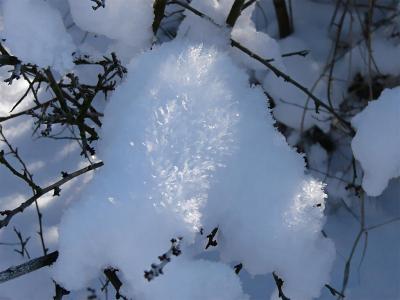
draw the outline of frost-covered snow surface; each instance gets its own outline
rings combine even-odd
[[[99,272],[99,266],[112,265],[122,270],[136,295],[144,295],[145,299],[160,299],[153,295],[164,295],[162,299],[169,299],[167,291],[177,284],[181,290],[172,299],[244,299],[238,279],[226,275],[227,266],[199,260],[189,263],[199,267],[189,268],[177,258],[178,263],[172,268],[166,267],[166,275],[156,280],[164,283],[147,284],[142,274],[153,260],[166,248],[171,237],[183,236],[186,247],[190,247],[201,226],[207,231],[218,226],[222,236],[220,254],[225,262],[241,261],[252,275],[271,273],[274,269],[286,278],[286,291],[301,300],[319,296],[322,287],[329,279],[329,271],[335,255],[332,242],[324,238],[320,232],[324,222],[323,210],[325,197],[322,184],[304,175],[304,162],[301,156],[288,146],[283,137],[274,129],[261,89],[249,87],[246,73],[234,65],[227,55],[207,46],[171,42],[143,55],[130,66],[128,79],[115,94],[106,110],[100,157],[108,162],[86,190],[84,199],[65,214],[60,229],[60,257],[55,270],[55,277],[68,288],[81,288]],[[224,282],[233,294],[209,295],[209,289],[222,289],[218,282]],[[190,285],[182,285],[179,277],[195,276],[196,280]],[[197,286],[211,286],[199,292]],[[189,253],[184,259],[195,260]],[[143,69],[149,70],[146,75],[139,73]],[[207,272],[213,272],[213,278],[208,277]],[[301,275],[307,267],[307,276]]]
[[[71,173],[89,165],[89,159],[81,154],[81,138],[75,125],[65,125],[65,113],[54,90],[46,82],[44,68],[50,67],[74,114],[91,94],[80,90],[95,90],[103,67],[127,67],[129,73],[111,76],[106,96],[97,92],[83,122],[98,133],[100,140],[90,144],[96,152],[90,161],[104,161],[104,166],[67,182],[56,197],[53,190],[37,199],[42,218],[39,225],[35,203],[14,216],[6,227],[0,227],[0,271],[44,255],[44,247],[59,252],[59,259],[53,265],[0,284],[0,300],[39,300],[56,298],[55,281],[70,291],[62,300],[114,299],[116,291],[110,282],[106,287],[105,267],[117,268],[122,287],[120,291],[127,299],[281,300],[272,272],[283,280],[282,292],[291,300],[357,300],[400,300],[400,155],[400,5],[397,0],[366,1],[301,0],[295,1],[248,0],[232,29],[225,22],[235,0],[168,0],[157,34],[153,34],[154,0],[0,0],[0,124],[2,131],[24,160],[36,183],[43,189],[61,179],[63,172]],[[5,210],[13,209],[32,196],[32,189],[0,161],[0,225]],[[303,91],[274,74],[263,64],[232,45],[230,38],[266,60],[300,84],[326,105],[316,112],[314,101]],[[172,256],[160,275],[149,281],[143,276],[171,246],[171,238],[182,237],[179,256]],[[285,38],[280,36],[280,22],[275,4],[284,2],[294,31]],[[9,81],[15,59],[9,59],[8,53],[23,61],[22,76]],[[21,166],[0,138],[0,149],[18,172]],[[26,253],[20,254],[21,244],[14,228],[26,239]],[[49,138],[41,134],[51,120],[56,120]],[[206,237],[216,229],[213,245]],[[37,232],[43,229],[43,244]]]
[[[362,185],[364,190],[371,196],[379,196],[387,186],[390,179],[400,176],[400,157],[399,153],[400,145],[400,88],[384,90],[378,100],[369,103],[365,109],[352,119],[353,126],[357,129],[357,133],[352,141],[352,148],[355,158],[361,163],[364,173]]]
[[[62,73],[69,71],[72,67],[72,54],[75,50],[75,46],[70,35],[66,32],[61,15],[58,11],[50,7],[48,3],[44,1],[26,0],[5,0],[1,3],[3,11],[3,31],[0,31],[1,38],[6,39],[7,45],[16,56],[24,62],[34,63],[41,67],[47,67],[49,66]]]

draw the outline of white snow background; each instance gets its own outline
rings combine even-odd
[[[284,291],[292,299],[333,299],[325,283],[340,289],[346,262],[359,229],[359,199],[346,190],[343,181],[349,180],[352,171],[347,172],[346,158],[353,153],[359,164],[358,169],[365,192],[365,220],[369,235],[358,246],[353,257],[346,298],[353,300],[400,299],[400,255],[399,222],[383,223],[400,217],[400,93],[399,88],[387,89],[351,120],[357,133],[350,144],[344,145],[331,157],[318,143],[304,149],[307,160],[295,150],[305,131],[317,125],[324,133],[331,130],[326,111],[315,114],[314,105],[305,95],[276,76],[262,65],[230,46],[229,37],[233,38],[261,56],[274,59],[273,64],[309,88],[319,97],[326,99],[327,80],[319,78],[332,45],[327,26],[334,6],[328,1],[292,1],[296,30],[289,38],[280,40],[271,1],[263,0],[244,11],[233,30],[222,29],[187,11],[174,40],[154,45],[151,27],[153,19],[152,0],[107,1],[106,8],[92,11],[93,2],[80,0],[0,0],[0,36],[9,50],[23,61],[51,67],[60,74],[72,70],[86,79],[92,79],[90,72],[74,67],[71,52],[105,55],[115,50],[129,70],[127,77],[106,102],[99,98],[98,108],[105,113],[95,159],[105,161],[105,166],[68,183],[57,198],[48,193],[38,201],[43,214],[45,242],[49,248],[61,252],[58,261],[52,266],[0,285],[0,300],[51,299],[54,295],[53,278],[72,292],[65,299],[87,299],[87,287],[100,287],[98,279],[106,266],[118,267],[124,283],[123,292],[137,299],[279,299],[271,273],[275,271],[285,280]],[[88,164],[79,156],[80,148],[74,141],[39,139],[31,135],[33,124],[29,117],[22,118],[2,123],[5,134],[16,145],[40,184],[46,186],[60,177],[60,171],[72,171]],[[335,109],[343,102],[347,87],[343,80],[350,80],[358,72],[365,73],[362,51],[355,46],[334,68],[334,78],[343,78],[332,83],[332,98]],[[14,226],[31,238],[28,245],[31,257],[42,255],[34,206],[16,216],[7,228],[0,229],[0,243],[15,242]],[[380,71],[385,74],[399,75],[400,45],[386,39],[387,32],[377,30],[373,46]],[[29,196],[30,190],[1,167],[0,172],[0,210],[13,208]],[[148,283],[142,275],[170,245],[170,238],[182,236],[181,256],[172,258],[161,276]],[[191,5],[214,19],[217,24],[223,25],[234,0],[192,0]],[[5,116],[27,86],[21,79],[10,85],[0,82],[0,116]],[[0,270],[24,261],[12,246],[0,245]],[[201,227],[207,234],[218,225],[218,247],[204,251],[205,237],[199,234]],[[312,50],[305,58],[297,56],[281,58],[280,54],[304,49]],[[290,129],[287,139],[276,129],[275,119]],[[275,107],[270,110],[263,88],[275,99]],[[233,271],[233,266],[240,262],[245,266],[238,277]],[[343,35],[362,30],[346,24]],[[32,104],[28,98],[17,109],[29,108]],[[10,75],[2,68],[1,79]]]

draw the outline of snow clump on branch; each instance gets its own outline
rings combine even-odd
[[[69,0],[72,17],[76,24],[83,30],[93,33],[104,35],[109,38],[125,44],[131,47],[136,51],[143,50],[150,46],[152,39],[152,24],[154,16],[153,11],[153,0],[116,0],[108,1],[104,8],[97,9],[94,13],[92,8],[94,2],[78,0]]]
[[[233,270],[225,264],[197,259],[194,240],[200,228],[211,229],[218,225],[221,238],[217,249],[225,263],[242,261],[245,268],[253,275],[277,272],[285,279],[285,291],[297,299],[308,299],[318,296],[325,283],[329,281],[329,273],[334,256],[333,243],[322,236],[324,200],[323,184],[305,175],[304,159],[288,146],[284,138],[274,127],[274,122],[267,107],[265,96],[260,88],[249,86],[247,73],[238,67],[225,52],[203,45],[193,45],[178,40],[163,45],[143,54],[131,63],[127,79],[115,93],[106,109],[99,155],[106,163],[89,185],[81,202],[75,205],[64,215],[60,228],[60,257],[55,269],[56,280],[69,289],[81,288],[98,274],[100,267],[112,266],[121,270],[133,295],[148,299],[247,299]],[[183,236],[182,254],[164,267],[164,274],[148,283],[142,274],[175,236]],[[191,284],[181,284],[189,279]]]
[[[387,186],[390,179],[395,178],[400,176],[400,158],[399,154],[400,144],[400,88],[388,89],[383,91],[378,100],[370,102],[366,108],[352,119],[352,125],[358,130],[352,141],[352,149],[355,157],[360,163],[363,169],[364,173],[362,184],[363,189],[371,196],[379,196]]]
[[[72,38],[66,30],[61,16],[59,12],[44,1],[24,0],[6,0],[2,3],[3,15],[3,32],[0,32],[1,37],[6,39],[6,44],[10,49],[12,54],[18,57],[22,62],[35,64],[42,68],[51,67],[61,73],[71,70],[73,66],[72,57],[75,47]]]

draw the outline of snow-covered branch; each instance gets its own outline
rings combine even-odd
[[[178,256],[181,254],[180,245],[182,238],[183,237],[177,237],[179,238],[174,239],[176,238],[171,239],[171,246],[169,250],[157,258],[161,261],[157,264],[155,263],[151,264],[151,269],[147,271],[144,271],[144,277],[149,281],[153,280],[156,277],[163,274],[163,269],[171,260],[172,256]]]

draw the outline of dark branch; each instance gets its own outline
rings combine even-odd
[[[154,5],[153,3],[154,18],[152,26],[153,31],[154,35],[156,35],[161,23],[161,22],[165,15],[165,9],[167,4],[167,0],[155,0]]]
[[[57,260],[58,256],[58,251],[54,251],[47,255],[42,256],[28,261],[28,262],[21,264],[17,266],[13,266],[1,272],[0,273],[0,283],[2,283],[16,278],[32,272],[44,267],[49,266]]]
[[[242,11],[242,8],[244,4],[245,0],[235,0],[232,6],[228,16],[226,20],[226,24],[230,27],[233,28]]]
[[[285,0],[273,0],[274,7],[277,18],[279,28],[280,38],[284,38],[288,36],[293,32],[293,28],[292,28]]]
[[[345,295],[344,295],[328,284],[325,284],[325,286],[330,292],[333,296],[339,296],[343,298],[345,298]]]
[[[236,265],[235,264],[234,269],[236,274],[239,274],[243,267],[243,265],[244,264],[240,263]]]
[[[65,289],[56,282],[53,280],[55,287],[55,296],[52,298],[55,300],[60,300],[65,296],[71,293],[69,291]]]
[[[160,263],[156,264],[155,263],[151,264],[151,270],[147,271],[144,271],[144,277],[149,281],[153,280],[156,277],[162,274],[163,274],[163,269],[167,263],[168,264],[171,260],[171,256],[179,256],[181,253],[180,247],[180,243],[182,239],[182,237],[178,237],[176,240],[175,238],[171,239],[171,248],[165,253],[158,257],[160,261]]]
[[[96,4],[96,6],[92,6],[93,10],[96,10],[101,7],[104,8],[105,8],[105,0],[90,0]]]
[[[99,168],[105,164],[102,162],[98,162],[76,171],[72,173],[58,181],[52,184],[45,188],[41,189],[39,193],[36,194],[21,204],[16,208],[9,210],[1,211],[0,214],[6,217],[2,220],[0,220],[0,229],[8,225],[10,221],[16,214],[21,213],[28,207],[38,199],[45,194],[63,185],[74,178],[79,176],[87,172]]]
[[[121,294],[120,295],[120,290],[122,286],[122,282],[119,278],[117,274],[116,273],[120,270],[111,267],[104,270],[104,273],[107,278],[107,282],[111,283],[115,289],[116,291],[116,296],[115,294],[116,299],[120,299],[121,298],[125,300],[127,298]]]
[[[286,297],[283,291],[283,286],[284,282],[274,271],[273,273],[273,277],[278,290],[278,297],[282,299],[283,300],[290,300],[290,298]]]
[[[214,239],[218,231],[218,227],[216,227],[216,229],[215,227],[209,235],[207,235],[207,237],[208,241],[206,246],[205,249],[207,250],[210,246],[215,247],[218,245],[218,242]]]

